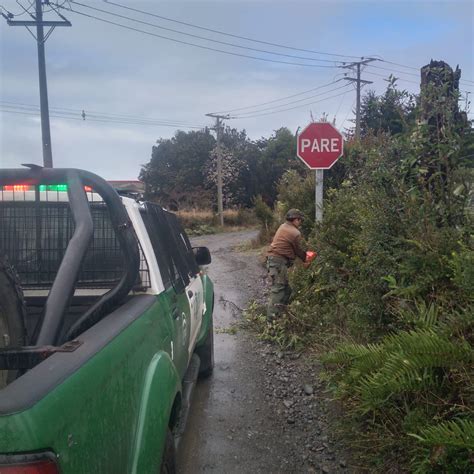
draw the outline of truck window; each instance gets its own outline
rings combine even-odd
[[[173,229],[170,225],[166,216],[167,212],[160,207],[151,203],[146,203],[145,223],[159,264],[161,259],[161,261],[166,261],[165,273],[169,273],[164,278],[165,287],[167,281],[168,285],[172,285],[178,290],[182,290],[188,285],[190,280],[185,260],[177,247]]]
[[[64,192],[42,192],[37,194],[31,190],[31,196],[23,196],[21,200],[16,196],[5,197],[3,191],[0,196],[0,250],[6,254],[18,273],[22,284],[26,289],[45,290],[50,289],[75,228],[70,207]],[[93,237],[86,252],[76,287],[83,289],[112,289],[122,277],[124,270],[124,257],[112,226],[108,210],[105,204],[97,194],[87,193],[94,227]],[[141,251],[140,278],[136,286],[145,287],[149,286],[148,270]]]
[[[151,211],[147,210],[141,209],[141,215],[151,242],[161,275],[163,283],[165,288],[168,288],[176,282],[177,276],[179,279],[179,274],[175,268],[170,256],[166,254],[163,242],[163,240],[159,238],[159,232],[158,225],[152,217]]]
[[[193,277],[199,273],[199,268],[196,263],[190,242],[184,230],[178,220],[175,214],[170,213],[166,213],[166,217],[168,222],[170,226],[173,231],[172,233],[177,248],[182,258],[185,262],[186,270],[189,276]]]

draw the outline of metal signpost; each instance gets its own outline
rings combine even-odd
[[[317,222],[321,222],[323,215],[323,186],[324,170],[331,168],[334,164],[343,154],[343,146],[344,142],[342,134],[331,124],[327,122],[321,122],[319,123],[311,123],[297,136],[297,156],[311,169],[315,169],[315,176],[316,180],[315,185],[315,217]]]

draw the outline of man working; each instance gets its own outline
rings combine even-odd
[[[286,215],[286,222],[279,227],[273,239],[269,250],[267,254],[267,269],[271,279],[271,287],[269,301],[267,311],[267,320],[270,321],[281,315],[282,311],[288,303],[291,295],[291,290],[288,280],[288,269],[293,263],[297,256],[305,263],[306,257],[306,253],[301,244],[301,234],[299,230],[304,218],[303,213],[297,209],[290,209]]]

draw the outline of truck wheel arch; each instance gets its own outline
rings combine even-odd
[[[132,451],[130,472],[135,474],[156,473],[157,466],[161,465],[162,450],[165,446],[170,423],[179,412],[173,412],[179,408],[181,396],[181,381],[174,365],[169,355],[163,351],[159,351],[151,360],[145,373],[135,433],[134,445]]]

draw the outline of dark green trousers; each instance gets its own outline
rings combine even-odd
[[[267,310],[267,319],[270,321],[280,316],[289,302],[291,291],[288,280],[288,260],[284,258],[269,256],[267,259],[267,266],[268,274],[271,280],[271,286]]]

